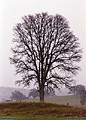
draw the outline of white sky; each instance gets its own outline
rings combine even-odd
[[[76,77],[76,81],[78,85],[80,83],[86,85],[86,47],[85,43],[86,37],[86,0],[0,0],[0,86],[3,86],[16,87],[15,84],[16,79],[17,81],[18,76],[14,76],[15,72],[14,71],[15,69],[13,65],[10,65],[9,57],[12,55],[11,51],[13,34],[13,25],[14,27],[16,23],[21,22],[21,18],[25,15],[32,14],[34,15],[35,13],[48,12],[48,14],[52,14],[53,15],[57,13],[60,14],[66,18],[69,22],[71,29],[74,33],[79,39],[80,44],[81,42],[81,46],[83,49],[83,56],[82,60],[80,64],[82,70]]]

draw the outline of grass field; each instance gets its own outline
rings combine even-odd
[[[25,117],[21,116],[14,116],[16,117],[10,116],[11,117],[6,116],[2,116],[0,119],[6,120],[10,120],[8,119],[13,120],[86,120],[86,118],[84,117],[67,117],[69,118],[63,117],[57,117],[53,116],[49,117],[43,117],[39,116],[41,117],[35,116],[29,116],[31,117],[23,116]]]
[[[63,117],[59,117],[53,116],[48,117],[38,116],[28,116],[30,117],[24,116],[1,116],[0,119],[3,119],[10,120],[8,119],[13,120],[65,120],[67,118]]]
[[[80,100],[80,96],[78,95],[69,95],[67,96],[59,96],[51,97],[47,97],[45,98],[45,102],[51,103],[62,104],[67,105],[68,102],[70,106],[76,106],[81,107]],[[27,101],[30,102],[39,102],[39,98],[34,98],[36,99],[33,98],[31,99],[25,100],[27,103]]]

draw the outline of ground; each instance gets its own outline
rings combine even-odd
[[[73,118],[74,120],[78,119],[80,120],[84,120],[82,119],[86,120],[86,108],[84,107],[85,108],[79,107],[75,107],[80,104],[79,103],[80,97],[78,96],[63,96],[59,97],[51,97],[50,99],[48,98],[44,99],[48,102],[49,102],[53,101],[53,103],[48,103],[44,102],[46,103],[34,102],[29,102],[27,101],[33,100],[35,101],[39,99],[31,99],[26,101],[18,102],[4,103],[0,103],[0,119],[1,119],[5,120],[3,119],[9,120],[7,119],[14,120],[12,119],[19,120],[64,120]],[[66,105],[66,103],[69,102],[69,106]],[[57,100],[58,104],[55,104],[54,102],[56,102]],[[59,104],[61,103],[63,102],[63,104]],[[63,105],[64,103],[65,105]],[[73,105],[75,106],[72,106]]]

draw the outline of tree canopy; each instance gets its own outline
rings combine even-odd
[[[42,13],[40,14],[24,16],[22,19],[23,20],[22,22],[17,24],[14,28],[14,36],[15,36],[13,40],[14,44],[14,46],[12,49],[13,53],[13,57],[11,59],[11,63],[15,65],[17,74],[21,74],[21,80],[15,81],[18,83],[22,83],[26,86],[28,86],[33,80],[38,87],[39,87],[40,95],[40,101],[44,101],[44,89],[50,90],[52,88],[60,88],[60,85],[64,84],[65,86],[69,86],[73,81],[72,77],[78,72],[76,71],[80,69],[79,68],[77,65],[77,61],[78,63],[81,59],[81,52],[80,45],[78,41],[78,39],[70,30],[70,26],[69,28],[68,22],[64,17],[58,14],[54,15],[49,15],[46,13]]]
[[[80,96],[80,102],[82,106],[84,106],[86,102],[86,87],[84,85],[78,84],[80,85],[72,86],[68,89],[70,89],[69,94],[81,95]]]
[[[27,99],[27,97],[19,91],[15,90],[16,91],[12,92],[12,94],[10,98],[13,100],[23,100]]]
[[[69,91],[70,89],[69,94],[81,95],[83,92],[84,90],[85,92],[85,86],[80,84],[79,85],[75,85],[70,87],[69,89]]]

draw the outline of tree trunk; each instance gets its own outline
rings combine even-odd
[[[40,102],[44,102],[44,86],[42,84],[40,87]]]

